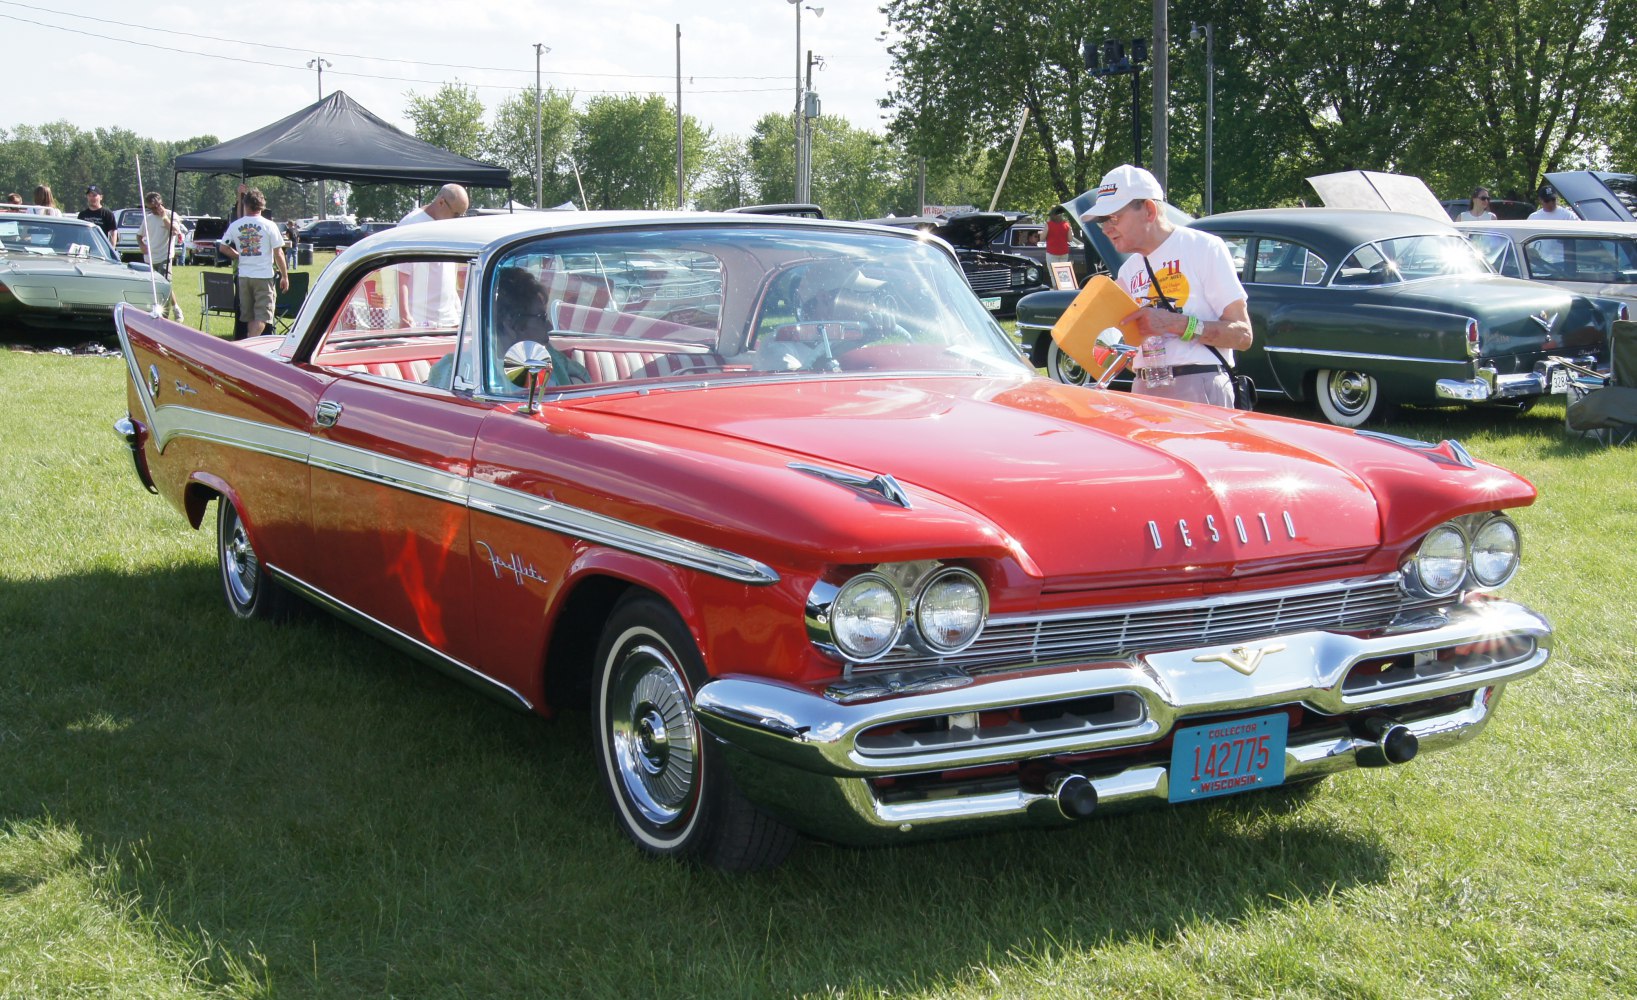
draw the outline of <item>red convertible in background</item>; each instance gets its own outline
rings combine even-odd
[[[1539,614],[1492,595],[1518,568],[1519,532],[1505,511],[1533,502],[1528,482],[1443,445],[1059,384],[1034,373],[969,289],[949,249],[910,232],[816,220],[737,215],[569,213],[472,218],[396,228],[346,249],[321,276],[289,335],[232,343],[124,308],[118,326],[130,377],[128,417],[118,423],[143,481],[199,528],[213,509],[227,607],[240,618],[277,618],[303,596],[523,711],[589,706],[599,770],[621,828],[644,850],[739,870],[777,864],[800,831],[846,843],[893,842],[1021,824],[1057,824],[1134,806],[1183,802],[1316,779],[1339,769],[1396,763],[1470,739],[1488,722],[1504,686],[1547,662],[1552,630]]]

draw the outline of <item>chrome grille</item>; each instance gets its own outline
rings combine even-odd
[[[951,663],[967,670],[1026,665],[1125,658],[1140,652],[1205,646],[1246,639],[1313,630],[1354,631],[1384,626],[1403,612],[1417,606],[1400,588],[1396,575],[1307,587],[1148,605],[1042,615],[992,618],[975,644],[960,653],[938,659],[906,647],[855,671]]]
[[[1012,269],[1003,265],[991,265],[967,263],[962,267],[970,287],[976,292],[999,291],[1009,289],[1013,283]]]

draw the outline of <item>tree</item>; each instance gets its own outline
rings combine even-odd
[[[518,92],[497,106],[484,151],[485,158],[510,170],[513,178],[511,198],[531,205],[534,199],[536,104],[534,91]],[[540,103],[542,187],[542,207],[554,206],[569,201],[579,204],[580,199],[572,169],[565,161],[572,151],[579,122],[573,106],[574,94],[550,88],[542,90]]]
[[[484,106],[473,90],[457,82],[443,84],[430,98],[411,92],[406,94],[406,114],[413,124],[416,137],[462,156],[477,158],[486,145],[489,139],[484,124]]]
[[[791,116],[770,112],[762,116],[756,123],[746,144],[746,148],[757,201],[768,204],[785,203],[794,201],[794,133]]]
[[[708,211],[717,211],[759,202],[754,174],[754,165],[744,140],[736,136],[727,136],[714,143],[702,165],[700,180],[693,185],[696,208]]]
[[[670,105],[661,96],[603,96],[592,98],[582,116],[573,149],[591,208],[652,209],[677,205],[675,173],[676,147],[675,117]],[[685,174],[694,176],[706,159],[711,135],[684,115]]]

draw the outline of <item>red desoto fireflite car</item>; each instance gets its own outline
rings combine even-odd
[[[1443,444],[1059,384],[1035,374],[969,289],[949,248],[911,232],[819,220],[708,214],[566,213],[473,218],[396,228],[346,249],[320,277],[288,336],[229,342],[125,308],[117,319],[130,378],[128,416],[118,423],[142,482],[201,527],[214,501],[220,574],[229,610],[241,618],[278,618],[299,594],[523,711],[589,705],[599,773],[620,826],[643,850],[740,870],[777,864],[800,832],[849,844],[888,842],[1025,824],[1061,824],[1134,806],[1183,802],[1315,779],[1346,768],[1392,764],[1466,741],[1486,725],[1506,682],[1538,670],[1550,656],[1551,626],[1536,612],[1491,595],[1519,566],[1520,534],[1506,511],[1534,501],[1528,482]]]

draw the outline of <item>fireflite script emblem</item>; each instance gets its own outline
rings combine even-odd
[[[527,578],[544,583],[548,582],[531,563],[525,563],[520,555],[514,553],[510,554],[509,559],[503,559],[497,555],[487,543],[480,540],[474,544],[481,546],[489,563],[497,578],[502,578],[502,569],[514,575],[517,584],[521,586]]]
[[[1221,541],[1223,526],[1219,526],[1214,515],[1207,515],[1203,520],[1202,533],[1208,541],[1213,543]],[[1257,513],[1255,517],[1255,522],[1264,543],[1272,543],[1273,532],[1267,513]],[[1249,544],[1251,535],[1242,516],[1236,515],[1233,519],[1233,529],[1241,544]],[[1177,531],[1185,547],[1192,548],[1195,543],[1193,534],[1187,519],[1178,519]],[[1155,551],[1163,549],[1164,544],[1159,525],[1154,521],[1148,521],[1147,525]],[[1286,510],[1279,514],[1286,535],[1290,539],[1296,539],[1297,535],[1291,515]]]
[[[1225,653],[1202,654],[1194,657],[1194,663],[1220,662],[1247,676],[1255,672],[1265,656],[1285,650],[1285,644],[1271,644],[1260,647],[1238,646]]]

